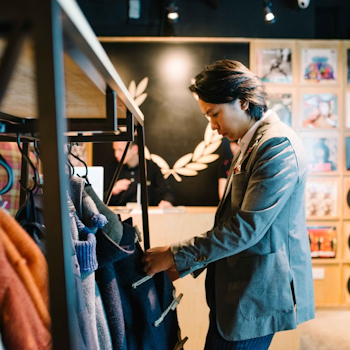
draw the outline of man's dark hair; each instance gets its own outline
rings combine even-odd
[[[241,99],[249,103],[247,113],[256,120],[259,120],[267,109],[266,102],[266,92],[265,87],[262,81],[240,62],[231,60],[219,60],[208,66],[200,73],[195,78],[195,82],[188,88],[193,92],[197,94],[202,101],[213,104],[234,103],[237,99]]]

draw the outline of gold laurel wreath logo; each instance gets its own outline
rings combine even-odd
[[[213,154],[220,146],[222,142],[222,136],[218,134],[216,130],[213,131],[209,121],[204,134],[204,140],[197,145],[193,153],[189,153],[179,158],[174,164],[171,169],[169,165],[163,158],[156,154],[151,154],[147,147],[145,147],[145,158],[149,160],[150,159],[159,166],[165,179],[172,175],[173,175],[177,182],[181,182],[182,180],[181,176],[194,176],[198,175],[198,172],[207,168],[209,163],[213,162],[219,158],[219,154]],[[147,93],[144,92],[148,83],[148,77],[146,77],[136,86],[134,79],[130,84],[128,89],[131,96],[135,101],[138,107],[144,102],[147,97]]]

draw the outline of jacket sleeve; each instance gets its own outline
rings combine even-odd
[[[174,257],[176,267],[182,277],[217,260],[237,254],[253,246],[260,241],[274,221],[293,192],[299,180],[298,160],[290,142],[287,138],[273,138],[264,142],[257,151],[251,167],[251,171],[241,207],[224,223],[201,235],[170,246]]]

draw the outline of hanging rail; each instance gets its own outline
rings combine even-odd
[[[42,146],[41,157],[43,162],[44,184],[44,212],[46,228],[49,233],[47,243],[47,256],[50,278],[49,277],[52,322],[52,337],[54,350],[62,349],[71,350],[77,349],[72,310],[74,309],[72,296],[70,292],[73,288],[73,277],[71,269],[71,252],[66,195],[68,188],[65,171],[65,159],[64,146],[68,141],[67,130],[81,131],[77,121],[67,121],[71,128],[67,128],[63,55],[64,49],[86,74],[99,90],[106,94],[106,108],[107,120],[90,122],[90,126],[95,122],[93,129],[104,130],[98,124],[107,124],[111,134],[101,135],[106,143],[107,138],[130,137],[128,133],[119,133],[116,115],[116,94],[132,116],[133,123],[141,136],[139,150],[144,148],[143,114],[135,103],[96,37],[77,4],[74,0],[52,0],[48,1],[34,0],[29,2],[24,0],[0,1],[1,21],[17,25],[12,33],[11,43],[7,43],[7,57],[15,57],[12,61],[4,56],[0,68],[0,100],[5,94],[25,37],[30,34],[34,43],[35,55],[37,103],[39,112],[39,120],[26,120],[22,123],[12,122],[0,123],[0,128],[5,128],[6,132],[3,139],[21,131],[21,138],[31,137],[39,135]],[[144,152],[140,151],[140,168],[143,172],[141,185],[144,226],[144,235],[148,235],[147,193]],[[1,117],[7,116],[2,112]],[[112,115],[113,120],[107,118]],[[9,120],[13,117],[8,114]],[[90,137],[89,142],[94,140]]]

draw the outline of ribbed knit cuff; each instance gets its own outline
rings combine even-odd
[[[92,272],[96,270],[98,266],[96,254],[96,236],[90,233],[86,236],[86,240],[82,241],[73,240],[74,244],[78,262],[79,264],[81,273],[85,273]]]

